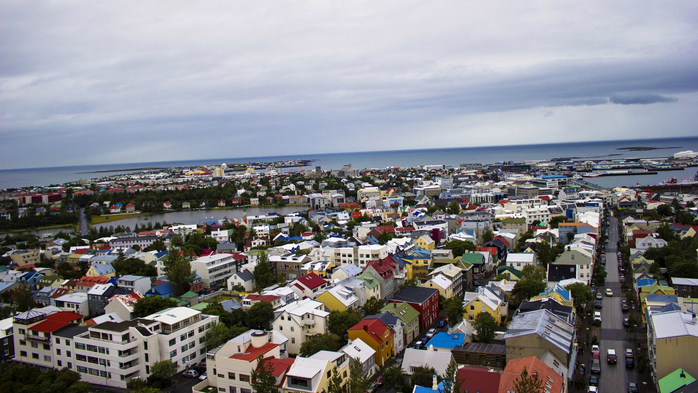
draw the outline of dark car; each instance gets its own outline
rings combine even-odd
[[[622,303],[621,306],[622,311],[629,311],[629,307],[627,303]]]
[[[599,376],[597,375],[591,375],[589,381],[589,385],[592,386],[598,386],[599,382]]]
[[[628,393],[638,393],[638,389],[636,384],[632,382],[631,381],[628,385]]]
[[[600,309],[602,308],[602,300],[597,300],[595,303],[595,308]]]
[[[601,370],[600,361],[596,359],[592,361],[591,372],[595,374],[600,374],[601,372]]]
[[[634,358],[630,357],[627,357],[625,358],[626,362],[626,368],[633,368],[634,366]]]
[[[441,328],[445,326],[446,322],[443,318],[442,320],[441,320],[437,323],[437,327]]]
[[[624,275],[620,275],[619,278],[619,282],[621,283],[625,283],[625,279]]]
[[[630,326],[629,319],[630,318],[624,318],[623,321],[623,325],[624,327],[628,327]]]

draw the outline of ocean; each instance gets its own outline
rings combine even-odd
[[[414,167],[424,165],[443,165],[456,167],[464,163],[478,163],[487,164],[504,161],[523,162],[530,160],[547,160],[555,158],[592,159],[605,159],[668,157],[679,151],[691,150],[698,151],[698,137],[635,140],[598,141],[590,142],[450,148],[361,152],[347,153],[206,159],[163,162],[149,162],[39,168],[0,170],[0,189],[48,186],[54,184],[61,184],[82,179],[89,179],[123,173],[140,168],[163,168],[245,163],[252,162],[267,162],[299,159],[312,161],[309,166],[301,168],[307,170],[320,166],[323,170],[340,169],[343,165],[350,164],[354,168]],[[693,177],[696,171],[668,171],[653,175],[608,177],[592,179],[596,183],[606,187],[616,185],[655,184],[674,177],[678,179]],[[637,146],[653,147],[658,150],[633,151],[617,149]]]

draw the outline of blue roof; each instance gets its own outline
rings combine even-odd
[[[638,279],[636,282],[638,287],[653,285],[657,281],[654,279],[644,278],[642,279]]]
[[[660,309],[660,312],[679,311],[683,310],[681,308],[681,307],[674,303],[670,303]]]
[[[167,296],[171,295],[174,292],[175,288],[170,284],[168,283],[164,283],[151,288],[151,290],[147,292],[147,295],[154,295]]]
[[[427,346],[433,346],[439,348],[447,348],[452,349],[457,346],[462,346],[464,342],[466,334],[460,333],[454,333],[450,334],[443,332],[438,332],[427,344]]]
[[[99,275],[103,275],[108,274],[116,272],[115,271],[113,267],[110,263],[104,264],[100,263],[96,263],[92,265],[92,266],[97,274]]]
[[[168,254],[167,251],[162,251],[155,254],[155,255],[157,259],[159,259],[167,255]]]
[[[673,303],[677,303],[678,301],[678,296],[676,295],[654,294],[648,294],[645,298],[647,302],[658,302]]]
[[[237,300],[233,299],[229,299],[220,303],[222,307],[223,307],[225,311],[232,312],[233,310],[240,309],[243,307],[241,305]]]
[[[438,386],[438,390],[434,390],[430,387],[424,387],[417,385],[414,388],[413,393],[429,393],[440,392],[444,390],[443,383],[444,382],[442,382],[437,385]]]

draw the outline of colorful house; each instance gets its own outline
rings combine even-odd
[[[485,312],[491,315],[499,323],[501,323],[502,317],[502,313],[506,314],[506,311],[502,311],[502,302],[495,294],[485,287],[479,287],[477,292],[466,292],[464,300],[464,319],[473,322],[480,313]]]
[[[101,276],[110,278],[116,276],[115,270],[110,263],[94,263],[87,271],[85,275],[89,277],[94,277]]]
[[[349,289],[341,285],[336,286],[328,289],[315,299],[322,302],[329,311],[345,311],[351,308],[359,308],[359,298]]]
[[[360,339],[371,347],[376,352],[375,357],[375,364],[380,367],[384,365],[387,360],[394,354],[394,332],[379,319],[364,319],[352,327],[348,331],[348,335],[350,340]]]
[[[381,312],[388,312],[399,318],[403,324],[403,342],[407,345],[419,337],[419,312],[407,303],[389,303],[381,309]]]
[[[435,322],[438,317],[439,309],[439,292],[435,289],[412,286],[408,286],[395,295],[390,300],[391,303],[407,303],[419,312],[420,326],[420,330],[426,330],[431,324]]]

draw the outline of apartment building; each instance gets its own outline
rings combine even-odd
[[[210,288],[226,284],[227,280],[239,269],[239,263],[233,254],[214,254],[198,258],[190,262],[192,271],[197,273],[202,279],[206,288]]]
[[[306,341],[308,337],[318,334],[323,334],[327,332],[327,324],[329,313],[326,309],[323,303],[310,299],[303,300],[290,303],[283,307],[275,311],[275,319],[272,326],[282,334],[289,338],[288,348],[289,354],[298,354],[302,343]]]
[[[269,260],[276,274],[283,274],[287,281],[292,281],[303,275],[302,270],[302,265],[312,260],[307,255],[288,253],[283,255],[273,255],[269,256]]]
[[[12,325],[15,354],[14,360],[23,363],[34,365],[43,369],[54,368],[56,359],[53,346],[54,339],[53,334],[66,327],[75,326],[83,321],[83,315],[70,311],[55,312],[48,306],[48,310],[34,309],[14,316]]]
[[[360,267],[364,267],[371,261],[376,261],[376,262],[385,258],[389,255],[389,247],[386,245],[367,245],[365,246],[349,247],[333,248],[332,261],[331,261],[334,266],[339,266],[345,264],[352,264]]]

